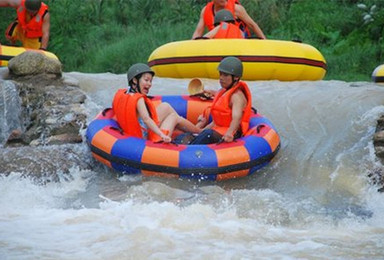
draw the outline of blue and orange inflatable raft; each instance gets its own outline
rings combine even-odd
[[[280,138],[275,128],[270,121],[255,111],[252,115],[250,122],[250,129],[247,134],[231,143],[225,143],[205,145],[188,145],[168,143],[156,143],[139,138],[128,136],[121,131],[113,113],[112,109],[105,109],[89,124],[86,134],[88,144],[94,158],[109,167],[126,174],[136,174],[141,173],[145,175],[208,180],[223,180],[250,175],[270,162],[277,153],[280,146]],[[202,113],[205,108],[210,105],[212,101],[204,101],[197,97],[185,96],[156,96],[151,100],[156,104],[167,101],[182,116],[196,123],[198,115]]]

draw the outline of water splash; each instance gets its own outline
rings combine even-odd
[[[139,175],[131,176],[121,176],[94,161],[92,170],[69,168],[69,177],[57,183],[38,184],[16,173],[0,178],[0,258],[23,259],[180,259],[235,259],[239,257],[246,259],[297,259],[383,259],[384,195],[368,182],[367,172],[382,166],[374,156],[372,138],[377,116],[383,112],[384,89],[368,82],[352,83],[333,81],[305,82],[289,82],[267,81],[249,83],[254,99],[253,105],[273,122],[282,137],[282,148],[271,164],[252,176],[220,183],[150,178]],[[110,104],[114,91],[121,86],[125,75],[92,75],[73,73],[87,84],[88,94],[96,105],[89,106],[90,114],[96,113],[106,104]],[[152,94],[180,94],[187,93],[188,80],[155,78]],[[204,80],[204,85],[214,88],[218,82],[213,80]],[[92,85],[88,78],[96,79],[105,76],[107,80],[97,81]]]

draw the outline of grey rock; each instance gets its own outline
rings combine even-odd
[[[374,134],[373,141],[375,146],[380,146],[380,147],[384,146],[384,131],[379,131]]]
[[[23,76],[41,74],[45,74],[62,75],[62,65],[58,59],[50,58],[38,52],[32,51],[27,51],[11,59],[8,64],[8,67],[11,74],[17,76]]]
[[[64,80],[61,76],[61,64],[58,60],[47,57],[37,52],[30,51],[22,54],[10,60],[7,71],[2,70],[1,78],[6,79],[0,81],[0,146],[6,149],[0,149],[0,174],[20,173],[24,176],[31,177],[39,182],[56,181],[71,177],[67,174],[74,167],[80,170],[91,168],[91,156],[86,145],[82,144],[83,140],[81,132],[85,129],[87,116],[84,106],[87,97],[77,84],[77,81],[68,79]]]
[[[377,124],[375,133],[373,137],[373,142],[375,150],[376,156],[379,158],[384,162],[384,115],[383,115],[377,120]]]
[[[79,130],[86,128],[86,113],[83,105],[86,99],[85,93],[77,86],[68,86],[64,84],[61,78],[58,79],[47,76],[47,74],[41,74],[33,76],[29,76],[15,78],[11,81],[2,81],[5,82],[12,82],[17,85],[18,95],[21,101],[21,109],[22,133],[18,141],[16,140],[6,143],[6,146],[13,146],[28,145],[33,141],[33,145],[45,145],[49,143],[48,139],[52,136],[65,134],[76,135],[80,138]],[[69,138],[65,139],[57,139],[55,143],[62,141],[62,143],[73,142],[78,142],[78,138]]]
[[[22,176],[31,178],[41,185],[47,182],[58,182],[64,180],[72,180],[71,169],[84,170],[91,169],[92,165],[91,166],[92,159],[89,152],[84,145],[78,144],[65,144],[63,145],[40,146],[36,147],[28,146],[4,149],[0,149],[0,174],[4,175],[17,174],[21,174]]]
[[[24,128],[21,121],[21,100],[19,96],[19,91],[17,86],[13,82],[0,80],[0,146],[4,145],[9,139],[13,140],[18,138],[21,135],[17,134],[21,132]]]
[[[384,115],[383,115],[377,120],[377,124],[375,133],[373,137],[373,142],[376,156],[384,165]],[[384,192],[384,170],[381,166],[381,168],[376,169],[369,174],[370,179],[371,179],[373,184],[377,185],[379,187],[378,191],[383,192]]]

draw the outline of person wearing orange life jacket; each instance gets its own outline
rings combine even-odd
[[[5,35],[7,39],[11,41],[13,46],[19,40],[24,48],[39,49],[46,50],[48,46],[50,29],[50,16],[48,10],[48,6],[40,0],[0,0],[0,7],[11,7],[16,8],[17,14],[17,19],[8,26]]]
[[[202,115],[199,116],[197,126],[201,127],[205,126],[204,129],[190,144],[206,144],[224,141],[225,142],[231,142],[235,139],[240,137],[248,131],[250,118],[252,111],[252,97],[249,89],[246,83],[240,80],[243,72],[242,62],[238,58],[229,56],[223,59],[220,63],[218,67],[220,74],[219,82],[222,88],[215,96],[210,111],[212,122],[207,125],[207,119]]]
[[[188,131],[194,133],[198,133],[202,130],[186,119],[178,115],[176,111],[167,103],[163,102],[156,107],[147,95],[152,85],[152,80],[155,74],[147,64],[137,63],[130,67],[127,74],[129,89],[119,89],[116,93],[113,100],[112,108],[115,114],[117,121],[125,134],[136,137],[147,139],[153,141],[157,141],[172,142],[171,137],[173,132],[176,127],[183,131]]]
[[[235,20],[231,12],[225,9],[221,10],[216,13],[214,22],[215,28],[214,28],[203,36],[206,38],[213,38],[217,39],[226,38],[238,38],[242,39],[244,38],[244,34],[243,33],[238,26],[234,25]]]
[[[236,24],[241,29],[248,34],[245,36],[249,39],[250,35],[249,29],[255,33],[258,38],[262,39],[266,39],[264,34],[258,25],[248,14],[244,7],[240,4],[238,0],[212,0],[202,9],[198,23],[191,39],[195,39],[203,36],[205,27],[209,30],[212,30],[214,27],[214,20],[215,14],[219,11],[223,9],[227,9],[232,13],[235,18]]]

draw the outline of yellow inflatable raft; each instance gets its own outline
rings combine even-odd
[[[54,54],[50,52],[46,51],[32,49],[28,49],[21,47],[6,46],[0,44],[0,67],[9,65],[8,64],[8,61],[12,58],[26,51],[34,51],[39,52],[44,54],[48,57],[58,59],[58,57]]]
[[[378,65],[380,66],[376,67],[372,74],[372,78],[373,82],[380,83],[380,84],[384,83],[384,64],[382,65]]]
[[[247,39],[202,39],[200,40],[193,40],[179,41],[168,43],[159,47],[153,51],[148,60],[149,64],[155,72],[156,76],[178,78],[192,78],[196,77],[217,79],[219,76],[217,67],[222,58],[228,56],[235,56],[242,60],[244,68],[243,80],[277,80],[286,81],[309,80],[322,80],[326,73],[326,62],[323,56],[317,49],[310,45],[302,43],[290,41]]]

